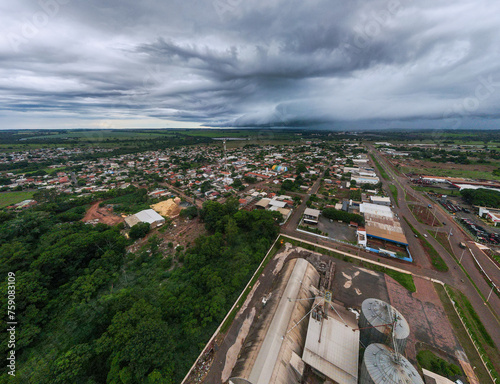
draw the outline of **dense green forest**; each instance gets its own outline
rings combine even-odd
[[[0,268],[2,275],[2,290],[6,292],[7,272],[16,272],[16,317],[19,325],[16,331],[16,377],[10,377],[4,370],[0,383],[69,384],[88,384],[179,383],[260,262],[278,233],[279,213],[267,211],[238,211],[238,202],[230,200],[225,205],[209,201],[199,213],[210,234],[198,238],[188,250],[178,253],[175,260],[164,256],[159,249],[160,239],[153,234],[139,251],[130,254],[126,249],[131,240],[127,240],[118,228],[100,224],[93,226],[77,221],[66,221],[72,216],[63,214],[89,202],[59,201],[55,198],[37,209],[16,213],[0,212]],[[3,356],[7,354],[7,333],[2,333]],[[7,314],[5,299],[0,310]]]
[[[481,189],[464,189],[460,191],[461,194],[468,203],[475,205],[483,206],[491,208],[500,208],[500,192],[492,190],[480,188]]]

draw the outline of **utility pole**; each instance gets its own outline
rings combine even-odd
[[[464,248],[461,256],[459,260],[460,265],[461,263],[461,261],[464,255],[465,251],[465,250]]]
[[[450,228],[450,231],[448,235],[448,242],[450,238],[450,237],[452,234],[452,228]]]

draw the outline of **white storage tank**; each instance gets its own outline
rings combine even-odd
[[[424,382],[415,368],[405,357],[383,344],[371,344],[366,348],[361,368],[359,384],[424,384]]]
[[[397,350],[399,353],[403,353],[405,349],[407,339],[410,333],[410,329],[408,323],[401,313],[389,304],[381,300],[370,298],[363,301],[361,308],[361,312],[359,321],[360,331],[360,340],[363,346],[367,346],[373,343],[381,343],[386,344]],[[393,330],[394,326],[394,339],[392,335]]]

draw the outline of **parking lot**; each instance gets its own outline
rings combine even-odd
[[[335,239],[356,244],[357,241],[356,236],[356,228],[349,226],[349,223],[339,223],[338,221],[334,221],[330,222],[330,220],[322,216],[320,216],[317,226],[321,231],[328,233],[328,236]]]
[[[459,221],[472,235],[476,237],[478,241],[484,243],[494,245],[500,245],[500,234],[490,230],[490,227],[486,228],[482,225],[475,222],[475,221],[468,218],[460,218]]]

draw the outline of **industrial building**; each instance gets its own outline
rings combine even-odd
[[[357,315],[332,299],[333,277],[335,269],[334,263],[316,268],[306,260],[299,258],[290,260],[285,264],[268,296],[264,308],[254,321],[240,351],[238,360],[232,371],[228,384],[289,384],[305,382],[315,382],[319,378],[325,382],[339,384],[424,384],[418,372],[402,354],[409,334],[409,326],[403,316],[392,306],[378,299],[368,299],[363,302],[358,324]],[[359,370],[359,354],[361,346],[366,347],[363,358],[363,366]]]
[[[250,332],[242,351],[242,357],[233,370],[229,383],[235,384],[244,383],[259,384],[280,383],[284,384],[299,383],[303,373],[304,365],[300,357],[307,333],[307,322],[300,321],[310,310],[313,304],[308,298],[313,297],[318,293],[317,287],[319,283],[320,276],[318,272],[310,263],[303,259],[293,259],[284,265],[276,288],[272,293],[271,299],[266,305],[266,310],[258,323]]]
[[[375,343],[369,345],[365,351],[360,373],[359,384],[425,384],[415,368],[404,356],[385,345]]]
[[[321,211],[317,209],[307,208],[306,208],[303,215],[303,219],[305,223],[312,224],[317,224],[318,222]]]
[[[375,196],[370,196],[370,199],[373,204],[383,205],[385,206],[389,206],[391,205],[391,201],[389,197],[381,196],[373,195]]]
[[[125,218],[125,222],[129,228],[141,222],[145,222],[149,223],[152,228],[157,227],[161,225],[165,222],[165,218],[160,215],[152,209],[148,209],[139,212],[135,214],[129,216]]]
[[[384,343],[396,349],[399,353],[403,353],[406,347],[406,342],[410,333],[410,329],[407,321],[399,311],[389,304],[381,300],[370,298],[363,301],[361,308],[361,312],[359,321],[360,327],[360,338],[363,345],[367,346],[372,343]]]
[[[362,203],[360,206],[360,212],[364,214],[366,232],[368,237],[370,237],[387,241],[402,245],[407,246],[408,242],[399,221],[395,217],[390,207],[376,204],[366,203]]]
[[[326,377],[333,379],[339,384],[357,384],[358,374],[359,344],[359,339],[360,335],[357,331],[357,320],[355,315],[340,305],[335,303],[325,303],[325,299],[321,297],[316,299],[315,304],[315,308],[321,308],[321,311],[312,311],[310,316],[307,334],[302,360],[317,372]]]

